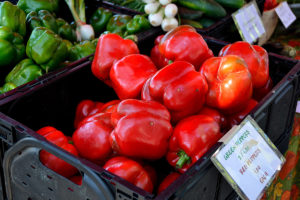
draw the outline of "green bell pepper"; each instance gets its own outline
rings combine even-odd
[[[35,28],[38,27],[45,27],[51,30],[56,33],[58,32],[58,27],[56,21],[56,19],[49,11],[45,10],[41,10],[37,12],[35,11],[30,12],[26,17],[26,21],[31,31]]]
[[[11,83],[18,87],[19,86],[29,82],[43,75],[42,69],[37,65],[30,59],[27,58],[18,63],[6,77],[5,80],[6,83]]]
[[[77,44],[72,47],[71,48],[69,54],[69,60],[71,61],[75,61],[90,55],[94,53],[95,53],[97,42],[97,38],[96,40],[90,41],[84,41]]]
[[[123,36],[126,30],[126,26],[128,22],[132,19],[132,17],[128,15],[123,15],[119,14],[112,16],[109,21],[105,29],[111,33],[115,33],[121,35],[119,36]]]
[[[26,47],[26,52],[27,56],[33,60],[38,64],[47,72],[59,67],[59,64],[65,60],[68,54],[68,51],[67,46],[63,41],[61,37],[60,37],[52,31],[47,29],[48,28],[40,27],[36,27],[31,34]]]
[[[93,27],[96,34],[98,35],[102,33],[106,28],[106,26],[108,23],[110,19],[113,15],[113,14],[110,10],[100,7],[94,12],[90,19],[90,23]]]
[[[57,17],[56,22],[58,26],[58,34],[63,38],[73,42],[77,40],[76,32],[75,29],[73,29],[71,25],[63,19],[62,18],[58,18]]]
[[[25,57],[25,46],[23,43],[23,37],[19,34],[12,31],[11,28],[4,26],[0,26],[0,66],[6,66],[14,64],[18,62]]]
[[[19,0],[17,4],[18,7],[25,11],[27,14],[32,11],[47,10],[51,12],[57,12],[59,7],[59,0]]]
[[[16,6],[11,3],[7,1],[3,1],[5,2],[0,2],[0,26],[6,26],[12,29],[13,32],[16,32],[24,36],[26,35],[26,16],[25,12]]]
[[[0,88],[0,94],[2,94],[14,89],[17,87],[15,84],[11,83],[6,83],[1,87]]]
[[[144,17],[146,16],[140,15],[135,15],[132,20],[129,21],[126,25],[126,35],[134,34],[139,32],[143,30],[147,30],[147,29],[151,28],[151,25],[149,21]]]

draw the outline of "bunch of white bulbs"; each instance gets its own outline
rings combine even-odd
[[[143,0],[146,4],[144,9],[146,14],[149,14],[148,19],[151,25],[155,27],[160,26],[161,26],[164,31],[168,31],[178,26],[178,21],[175,17],[178,11],[178,7],[174,4],[170,2],[172,2],[172,0]]]

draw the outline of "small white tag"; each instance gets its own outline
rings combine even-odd
[[[234,13],[232,15],[234,21],[238,29],[240,34],[243,39],[244,40],[250,43],[252,43],[258,40],[258,38],[262,36],[266,32],[261,19],[259,11],[255,2],[256,1],[252,1],[244,6]]]
[[[276,12],[278,16],[286,29],[287,28],[296,20],[296,17],[290,8],[286,1],[283,2],[279,4],[281,5],[278,5],[275,9]]]
[[[256,200],[261,198],[267,188],[280,170],[285,160],[281,153],[277,149],[274,145],[259,127],[255,121],[249,116],[241,123],[242,124],[235,129],[232,137],[227,137],[228,141],[222,144],[220,148],[215,152],[211,159],[215,165],[229,183],[243,199]]]
[[[297,101],[296,113],[299,113],[300,115],[300,101]]]

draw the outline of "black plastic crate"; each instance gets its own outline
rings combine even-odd
[[[196,28],[197,32],[201,34],[225,41],[229,41],[231,42],[235,41],[242,40],[236,27],[234,23],[233,19],[231,15],[233,11],[227,11],[228,13],[224,18],[220,19],[212,25],[208,27],[204,28]],[[141,14],[140,12],[120,6],[108,1],[103,0],[102,3],[103,7],[106,7],[112,9],[119,9],[123,11],[121,12],[128,13],[132,13]],[[256,0],[257,5],[261,13],[262,13],[265,0]],[[162,33],[164,32],[161,29]]]
[[[106,171],[99,166],[84,159],[77,158],[51,144],[34,131],[46,125],[51,125],[69,135],[74,132],[73,123],[76,105],[83,99],[90,99],[104,102],[118,98],[113,90],[92,75],[90,67],[91,62],[87,59],[84,63],[59,74],[55,74],[47,79],[39,82],[29,90],[22,94],[18,94],[18,98],[1,103],[0,110],[1,159],[4,174],[0,177],[5,178],[6,196],[10,199],[91,199],[108,199],[113,198],[122,199],[226,199],[237,196],[210,161],[210,157],[221,144],[217,144],[190,168],[187,172],[183,174],[169,187],[159,195],[151,194]],[[276,145],[281,148],[281,152],[285,151],[287,147],[280,147],[281,142],[290,135],[297,99],[300,93],[299,81],[300,71],[300,63],[294,60],[289,59],[270,53],[270,75],[276,85],[270,93],[252,110],[251,115],[258,123]],[[82,186],[75,185],[67,179],[48,169],[39,162],[38,153],[40,149],[44,149],[67,161],[77,167],[84,175]],[[152,163],[161,179],[171,168],[164,159]],[[216,54],[227,43],[206,37],[207,44]],[[144,47],[143,52],[150,52],[143,44],[140,48]]]

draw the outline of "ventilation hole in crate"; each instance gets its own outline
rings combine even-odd
[[[203,189],[203,191],[204,193],[207,189],[205,186]]]
[[[37,168],[33,165],[31,165],[31,168],[35,169]]]
[[[31,178],[31,175],[30,174],[26,174],[27,176],[27,177]]]
[[[134,193],[133,192],[133,196],[137,198],[138,198],[138,194]]]
[[[121,200],[122,198],[122,196],[120,194],[118,195]]]
[[[53,191],[53,189],[49,187],[47,188],[51,191]]]
[[[23,181],[22,183],[27,186],[27,183]]]
[[[29,196],[27,199],[28,200],[32,200]]]
[[[86,200],[90,200],[88,197]]]
[[[22,153],[22,151],[18,152],[18,155],[21,155]]]
[[[71,192],[75,192],[74,191],[72,188],[68,187],[68,191],[69,189]]]
[[[52,179],[52,176],[48,175],[47,174],[47,178]]]

